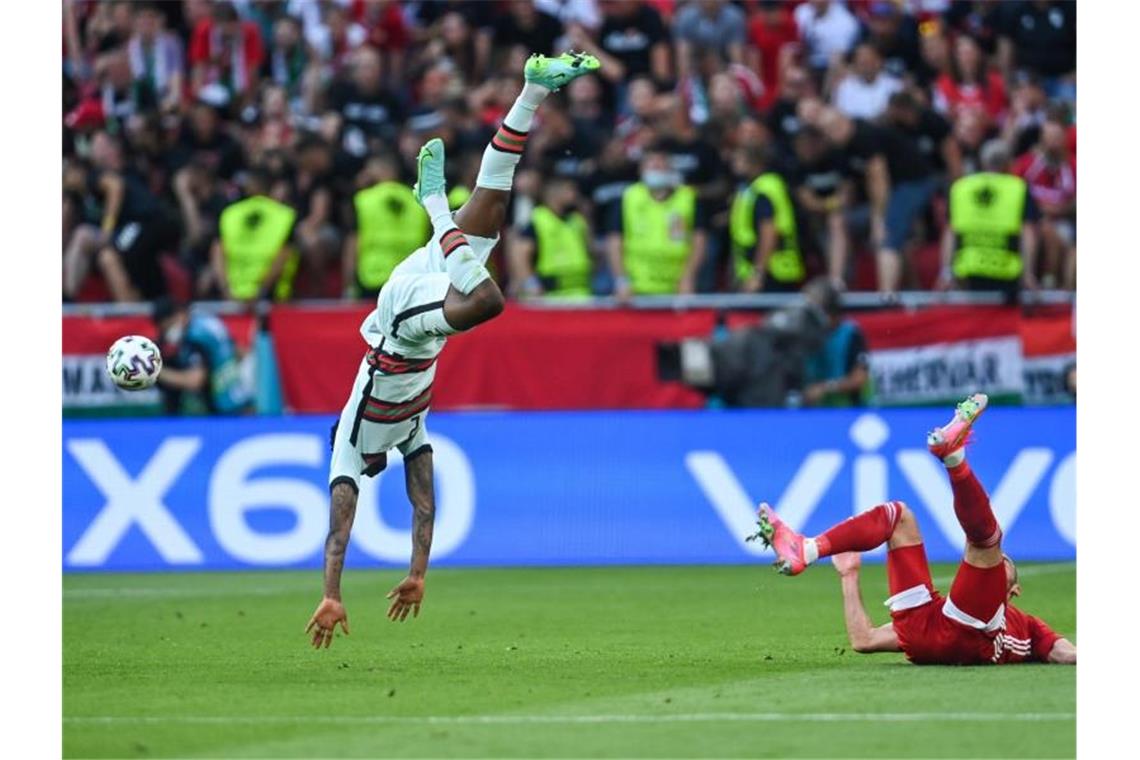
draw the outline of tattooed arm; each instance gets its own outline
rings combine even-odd
[[[345,634],[349,634],[347,615],[341,600],[340,582],[343,569],[345,554],[355,514],[357,495],[354,487],[342,482],[332,488],[332,504],[330,512],[330,525],[325,547],[324,586],[324,597],[309,622],[305,633],[311,633],[313,646],[318,648],[322,645],[327,648],[331,643],[336,623],[340,623]]]
[[[406,490],[413,509],[412,548],[409,575],[387,595],[393,600],[388,612],[389,620],[404,621],[409,613],[418,616],[424,592],[424,578],[428,564],[433,534],[435,509],[433,459],[430,449],[421,449],[420,452],[405,460]]]

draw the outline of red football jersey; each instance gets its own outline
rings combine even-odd
[[[932,602],[909,610],[892,614],[894,627],[901,648],[910,660],[918,664],[952,664],[965,665],[988,664],[1013,664],[1027,662],[1044,662],[1056,641],[1061,637],[1040,619],[1007,604],[1004,611],[1004,623],[992,631],[973,628],[948,617],[942,612],[947,600],[936,593]]]

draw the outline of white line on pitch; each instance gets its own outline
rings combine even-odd
[[[395,724],[472,725],[648,723],[694,722],[982,722],[1009,721],[1020,722],[1071,721],[1076,718],[1072,712],[1034,713],[951,712],[881,713],[766,713],[703,713],[638,715],[634,714],[560,715],[372,716],[301,715],[297,716],[201,716],[185,715],[147,716],[64,716],[64,723],[89,724],[163,724],[167,723],[240,725],[273,724]]]
[[[1074,561],[1039,565],[1033,565],[1023,568],[1019,567],[1018,572],[1019,578],[1056,573],[1075,569],[1076,565]],[[943,576],[933,579],[934,586],[944,585],[953,581],[954,576]]]

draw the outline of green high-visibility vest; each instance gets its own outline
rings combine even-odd
[[[622,197],[623,243],[624,261],[632,291],[636,294],[671,294],[677,292],[686,262],[690,255],[696,212],[696,193],[693,188],[683,185],[677,188],[666,199],[659,201],[652,196],[647,186],[639,182],[626,189]]]
[[[382,182],[357,192],[354,197],[358,236],[357,251],[357,277],[363,287],[374,290],[379,289],[387,280],[396,266],[430,239],[431,227],[427,214],[419,205],[411,188],[396,181]]]
[[[245,300],[257,297],[260,284],[268,273],[276,256],[289,240],[296,216],[294,209],[269,197],[257,195],[236,202],[224,209],[219,219],[219,229],[227,276],[232,296],[236,299]],[[274,295],[278,300],[287,299],[291,293],[293,279],[299,262],[295,255],[290,258],[275,288]]]
[[[784,283],[798,283],[804,279],[805,267],[799,247],[794,207],[783,179],[776,173],[769,172],[759,176],[748,186],[736,194],[730,211],[730,232],[733,244],[736,274],[739,280],[746,281],[753,275],[755,268],[754,252],[759,237],[754,220],[756,204],[759,196],[763,195],[771,202],[774,212],[773,222],[780,238],[777,247],[769,257],[766,265],[768,274],[777,281]]]
[[[959,178],[950,188],[950,225],[957,238],[957,248],[953,264],[954,275],[960,279],[975,277],[1012,281],[1020,277],[1023,267],[1019,244],[1027,196],[1027,183],[1019,177],[1007,174],[983,172]]]
[[[588,228],[584,217],[575,211],[564,219],[545,206],[538,206],[532,211],[531,222],[534,228],[536,240],[536,274],[543,280],[547,294],[563,296],[587,296],[591,294],[590,281],[592,266],[588,246]]]

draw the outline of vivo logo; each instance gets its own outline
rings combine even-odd
[[[755,542],[745,542],[744,537],[754,532],[756,505],[766,499],[792,528],[801,529],[820,505],[823,496],[850,463],[846,476],[852,479],[850,514],[856,514],[893,498],[891,493],[892,461],[879,451],[890,438],[890,428],[880,416],[869,412],[856,419],[847,433],[860,452],[850,462],[842,450],[817,450],[808,455],[781,493],[747,494],[722,455],[713,451],[692,451],[685,456],[685,466],[741,549],[756,556],[770,556],[771,552]],[[919,499],[907,503],[914,511],[932,516],[934,525],[951,545],[962,549],[966,541],[953,511],[953,497],[943,466],[923,448],[897,450],[893,459],[895,473],[900,474]],[[1007,534],[1055,461],[1051,449],[1031,447],[1018,451],[998,481],[986,483],[995,515]],[[1073,547],[1076,542],[1076,452],[1066,455],[1053,470],[1048,493],[1050,515],[1058,534]],[[928,531],[930,521],[922,520]]]

